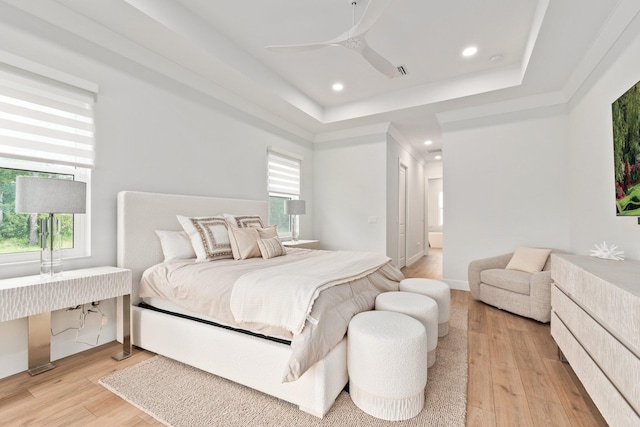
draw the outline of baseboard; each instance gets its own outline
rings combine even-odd
[[[444,278],[443,277],[442,281],[448,284],[451,289],[455,289],[460,290],[469,291],[470,289],[469,285],[467,281],[460,280],[456,280]]]
[[[410,266],[422,258],[425,254],[425,252],[424,251],[420,251],[420,252],[408,259],[408,262],[406,266],[408,267]]]

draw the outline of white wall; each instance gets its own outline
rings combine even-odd
[[[314,195],[313,208],[315,216],[314,238],[320,239],[322,249],[368,251],[387,254],[386,243],[386,140],[385,133],[367,136],[351,138],[344,140],[316,143],[314,149]],[[370,219],[375,219],[375,223],[370,223]]]
[[[443,279],[453,287],[467,289],[467,266],[471,260],[513,251],[519,245],[569,249],[570,209],[569,196],[569,167],[567,117],[563,110],[556,107],[490,117],[459,124],[443,132],[443,172],[445,201],[443,247]]]
[[[576,253],[588,254],[595,244],[605,241],[609,244],[616,244],[628,258],[640,259],[640,226],[636,217],[616,217],[614,185],[611,103],[640,80],[640,19],[637,17],[570,104],[569,120],[571,164],[571,250]]]
[[[100,86],[96,107],[97,144],[95,169],[92,175],[92,234],[91,257],[65,261],[65,268],[72,269],[103,265],[116,265],[116,194],[123,190],[135,190],[267,200],[266,148],[272,145],[303,156],[302,197],[312,202],[313,153],[311,143],[284,133],[239,111],[104,50],[33,19],[21,15],[16,17],[3,16],[0,20],[0,49],[96,83]],[[0,324],[0,378],[27,369],[26,344],[26,318]],[[87,348],[73,342],[75,336],[72,331],[52,338],[52,355],[54,360]],[[115,306],[111,300],[100,305],[109,317],[109,322],[100,339],[101,344],[115,339]],[[0,278],[35,274],[39,267],[34,263],[1,267]],[[52,326],[55,331],[78,324],[78,312],[53,312]],[[301,222],[302,236],[310,234],[314,216],[311,210]],[[86,327],[86,334],[95,340],[98,325]]]
[[[443,130],[444,152],[445,224],[444,279],[454,286],[467,287],[466,268],[470,260],[509,251],[518,245],[549,246],[585,255],[598,243],[605,241],[618,246],[628,258],[640,259],[640,227],[635,217],[616,217],[614,198],[613,149],[611,119],[611,103],[640,80],[640,17],[636,17],[563,111],[558,107],[507,114],[460,123]]]
[[[407,151],[393,136],[387,135],[387,157],[386,161],[387,173],[386,191],[387,205],[387,255],[398,264],[399,234],[399,170],[400,164],[406,166],[406,191],[407,195],[406,222],[406,265],[410,265],[425,254],[425,206],[424,165]]]
[[[384,253],[398,263],[398,175],[400,162],[407,166],[407,265],[424,255],[425,238],[424,233],[425,210],[424,166],[395,140],[392,135],[379,129],[375,132],[317,143],[314,147],[314,197],[315,227],[314,238],[320,239],[322,249],[368,251]]]

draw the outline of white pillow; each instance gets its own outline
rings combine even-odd
[[[184,231],[155,230],[155,232],[159,238],[165,261],[176,259],[187,259],[196,258],[196,256],[188,234]]]
[[[268,259],[284,255],[286,254],[286,250],[278,237],[271,237],[273,238],[258,239],[257,243],[261,254],[264,259]]]
[[[551,251],[550,249],[543,249],[522,247],[518,247],[505,269],[510,270],[517,270],[532,273],[536,273],[542,271],[549,255]]]
[[[233,258],[227,227],[227,222],[223,216],[195,217],[188,217],[177,215],[178,220],[189,237],[197,258],[195,262],[201,262],[229,258]]]

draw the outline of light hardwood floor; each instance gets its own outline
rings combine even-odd
[[[603,426],[607,425],[569,365],[559,361],[556,344],[550,334],[549,325],[503,311],[472,299],[469,292],[452,290],[452,305],[467,306],[469,315],[468,330],[469,375],[467,394],[467,426],[552,426],[556,427],[571,426]],[[431,248],[429,254],[402,271],[406,277],[425,277],[437,279],[442,278],[442,250]]]
[[[467,426],[606,426],[604,421],[568,365],[558,360],[556,348],[547,325],[507,313],[473,300],[463,291],[452,291],[452,305],[469,307],[469,373],[467,415]],[[34,377],[25,372],[0,380],[0,426],[136,426],[161,425],[151,417],[111,393],[97,383],[100,378],[151,357],[152,353],[136,349],[132,358],[117,363],[109,356],[121,351],[121,344],[111,343],[54,362],[57,368]],[[441,278],[441,252],[431,248],[430,254],[402,271],[408,277]]]

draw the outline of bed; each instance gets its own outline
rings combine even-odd
[[[135,345],[263,392],[297,405],[301,410],[318,417],[324,416],[348,381],[346,362],[346,338],[342,335],[320,359],[293,380],[283,383],[283,372],[291,362],[299,336],[294,335],[290,344],[286,339],[265,339],[261,334],[249,333],[205,322],[195,321],[188,317],[146,307],[140,296],[140,283],[144,272],[151,267],[162,263],[164,257],[159,240],[155,234],[156,230],[181,230],[175,215],[198,216],[227,213],[254,215],[267,218],[267,202],[248,200],[149,193],[125,191],[118,194],[117,266],[132,270],[132,340]],[[301,333],[312,331],[312,316]],[[388,274],[395,280],[401,279],[401,273],[394,268],[398,275]],[[315,302],[313,308],[324,306],[327,302]],[[317,301],[324,297],[324,290]],[[317,252],[302,249],[296,251]],[[393,286],[385,281],[385,287]]]

